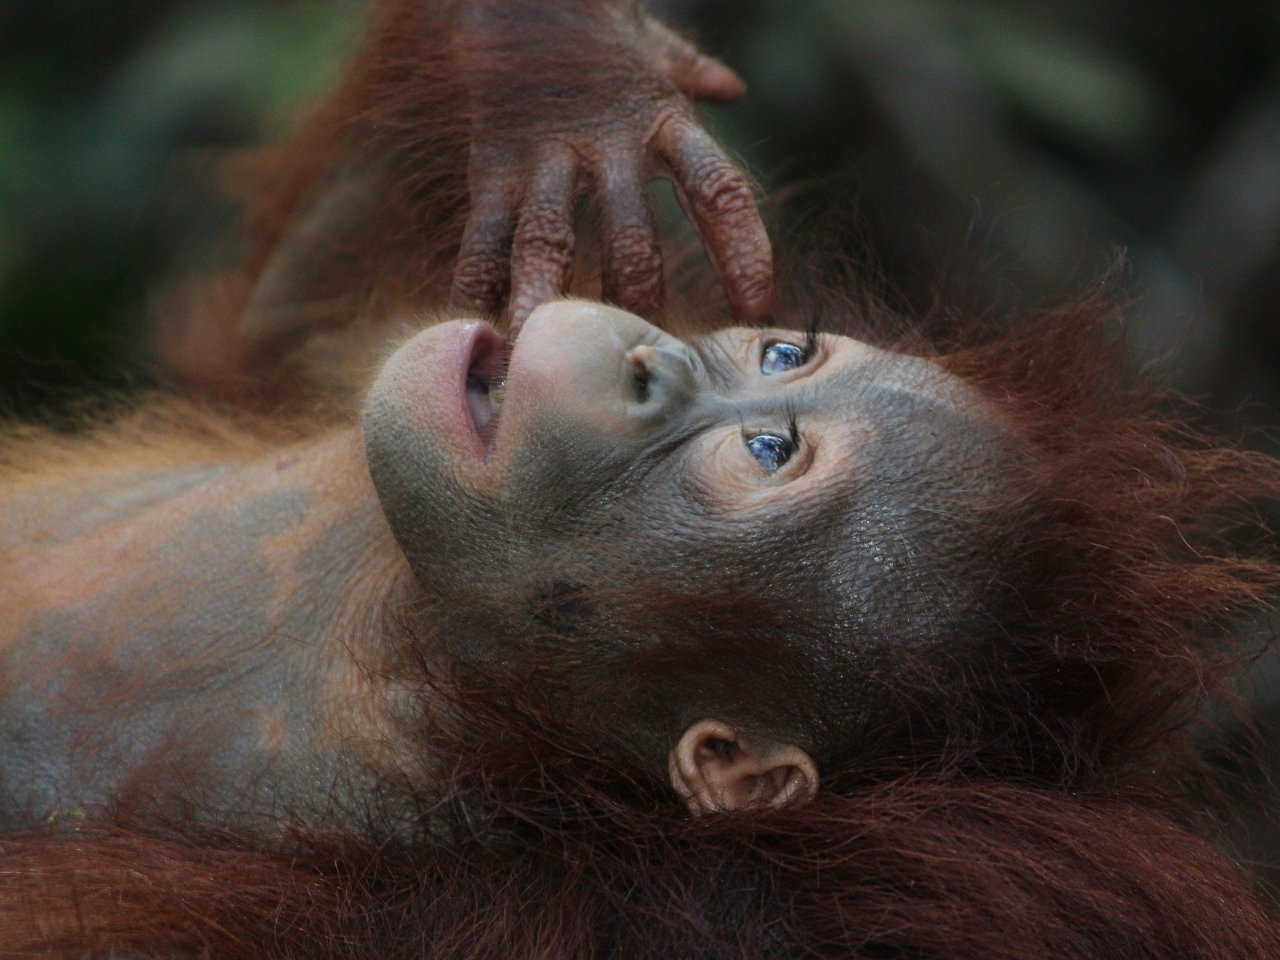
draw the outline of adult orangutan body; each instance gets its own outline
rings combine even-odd
[[[774,300],[769,249],[746,182],[701,129],[682,95],[731,98],[738,81],[626,5],[585,0],[459,4],[387,1],[347,82],[299,136],[265,161],[251,257],[164,342],[171,365],[191,382],[253,400],[351,391],[362,409],[279,421],[257,414],[227,418],[162,399],[76,442],[15,430],[0,479],[0,824],[0,936],[20,953],[258,956],[1264,956],[1280,939],[1236,871],[1184,828],[1190,813],[1156,814],[1164,779],[1188,768],[1187,712],[1213,688],[1217,632],[1280,581],[1275,565],[1228,550],[1225,513],[1277,489],[1275,464],[1196,442],[1118,378],[1101,295],[994,336],[964,324],[933,344],[852,298],[818,316],[799,289]],[[661,263],[642,187],[656,171],[676,181],[740,325],[686,338],[662,308]],[[589,181],[600,211],[603,298],[654,318],[560,295],[571,281],[574,200]],[[405,320],[449,301],[453,318],[431,326]],[[477,315],[504,312],[515,349]],[[352,388],[350,372],[376,355],[375,373]]]

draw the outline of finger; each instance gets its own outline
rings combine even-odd
[[[601,199],[601,216],[603,255],[602,299],[642,316],[653,317],[660,311],[663,297],[663,259],[656,235],[646,182],[632,165],[611,163],[596,175]]]
[[[487,314],[496,314],[502,305],[507,289],[507,265],[515,218],[515,210],[519,197],[519,187],[507,177],[494,175],[474,178],[471,205],[455,266],[450,298],[451,308]]]
[[[771,246],[748,178],[728,158],[714,139],[691,118],[679,117],[664,123],[655,136],[654,149],[669,167],[703,241],[735,317],[749,321],[763,320],[772,312],[774,303],[773,264]]]
[[[564,293],[571,278],[574,258],[573,207],[577,174],[577,155],[566,145],[557,143],[545,147],[537,158],[534,175],[526,190],[514,236],[511,253],[510,337],[514,339],[528,316],[538,305]]]
[[[681,92],[695,100],[723,103],[738,99],[745,91],[745,84],[736,73],[720,61],[704,54],[693,44],[651,16],[648,20],[648,29],[663,72]]]

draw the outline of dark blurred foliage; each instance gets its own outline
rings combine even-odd
[[[1124,247],[1131,266],[1130,336],[1138,360],[1160,360],[1175,384],[1203,400],[1225,428],[1252,427],[1249,443],[1280,452],[1273,429],[1280,406],[1280,0],[655,0],[654,7],[693,32],[743,74],[751,89],[741,103],[709,113],[713,125],[769,189],[801,183],[797,209],[857,211],[858,232],[906,303],[930,287],[933,267],[957,250],[991,265],[981,280],[998,299],[1002,285],[1033,297],[1089,281]],[[70,386],[121,382],[142,354],[149,296],[167,279],[206,259],[232,213],[208,187],[211,162],[229,147],[265,137],[288,120],[293,105],[324,89],[358,34],[363,8],[351,0],[0,0],[0,403],[20,413],[46,406]],[[1243,842],[1250,854],[1276,850],[1274,826],[1258,822]],[[1253,697],[1280,717],[1280,667]],[[1280,735],[1270,733],[1266,748],[1280,757]]]
[[[891,281],[908,294],[930,282],[928,268],[950,251],[976,252],[993,264],[989,280],[1033,293],[1087,280],[1123,246],[1132,263],[1132,335],[1139,353],[1168,358],[1178,383],[1224,411],[1249,398],[1263,403],[1255,418],[1266,423],[1280,393],[1280,269],[1280,0],[1040,0],[660,0],[654,6],[699,36],[745,75],[752,89],[742,103],[714,112],[713,123],[768,187],[807,183],[800,206],[856,208],[862,231]],[[228,213],[205,188],[210,157],[278,129],[293,105],[325,87],[360,28],[360,0],[4,0],[0,5],[0,391],[10,399],[47,385],[107,377],[135,353],[150,291],[208,251],[205,241],[225,227]]]
[[[1280,365],[1280,3],[1270,0],[1224,3],[1156,0],[953,0],[698,0],[685,6],[694,25],[752,84],[747,100],[725,112],[722,129],[768,182],[845,174],[839,188],[854,195],[872,245],[894,283],[911,284],[923,260],[964,245],[993,259],[993,273],[1032,293],[1084,281],[1122,246],[1132,263],[1132,337],[1139,353],[1169,358],[1179,384],[1224,410],[1250,398],[1275,406]]]
[[[231,211],[210,187],[212,162],[230,147],[263,138],[301,100],[325,88],[359,22],[360,9],[351,4],[230,0],[0,0],[0,400],[23,413],[87,382],[117,382],[135,366],[146,327],[149,294],[209,251],[211,238],[225,228]]]

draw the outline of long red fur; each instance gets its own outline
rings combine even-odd
[[[1237,869],[1193,834],[1139,802],[965,778],[907,777],[844,794],[831,791],[809,805],[777,814],[691,820],[661,789],[624,765],[576,748],[572,731],[514,705],[490,700],[470,735],[447,747],[455,760],[449,787],[432,811],[430,834],[410,843],[354,846],[315,844],[292,859],[236,851],[221,844],[88,829],[0,843],[0,926],[7,956],[206,956],[224,958],[698,957],[1163,958],[1273,957],[1280,935]],[[451,752],[465,745],[482,749],[463,758]]]
[[[467,209],[467,149],[478,109],[459,81],[459,50],[465,45],[472,59],[490,56],[496,63],[510,54],[457,27],[455,13],[465,0],[385,0],[372,6],[367,36],[338,88],[287,141],[249,155],[231,166],[231,179],[245,199],[248,252],[239,269],[213,282],[193,285],[182,299],[169,299],[158,349],[167,367],[190,385],[242,395],[247,384],[295,390],[299,371],[279,366],[294,341],[287,337],[258,350],[246,349],[245,324],[265,274],[288,257],[290,237],[303,225],[307,265],[296,270],[299,283],[285,283],[287,307],[304,311],[310,331],[384,325],[397,318],[437,310],[447,299],[451,270]],[[524,7],[511,10],[526,48],[545,52],[536,61],[522,60],[521,84],[503,104],[487,106],[499,128],[534,124],[553,129],[561,109],[555,94],[538,98],[540,82],[554,91],[557,66],[564,56],[591,68],[598,77],[627,80],[632,64],[616,50],[597,42],[592,20],[606,5],[597,0],[546,5],[535,17]],[[318,237],[308,234],[308,218],[321,200],[349,181],[360,184],[359,215]],[[492,16],[507,16],[501,4],[492,4]]]

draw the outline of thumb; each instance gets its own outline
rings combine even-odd
[[[699,51],[695,45],[650,16],[647,25],[653,51],[665,76],[684,94],[694,100],[721,103],[732,101],[745,93],[745,85],[735,72],[720,61]]]

